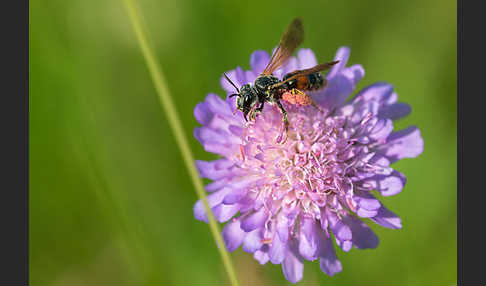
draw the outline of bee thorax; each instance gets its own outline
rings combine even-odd
[[[263,92],[267,91],[269,87],[280,82],[281,81],[277,78],[271,75],[261,75],[263,76],[259,76],[255,81],[254,84],[255,90],[256,88],[258,92]]]

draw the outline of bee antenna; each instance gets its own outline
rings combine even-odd
[[[238,88],[236,86],[229,78],[226,74],[227,73],[223,73],[227,81],[235,88],[238,93],[240,92]]]
[[[230,98],[238,95],[239,94],[232,94],[228,97]]]

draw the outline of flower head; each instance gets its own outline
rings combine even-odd
[[[282,131],[282,115],[276,106],[267,105],[254,121],[246,122],[240,112],[233,114],[236,104],[234,98],[227,97],[226,101],[211,93],[204,102],[197,105],[194,112],[196,119],[204,126],[194,129],[194,135],[208,152],[219,154],[222,158],[211,162],[196,161],[200,175],[213,181],[206,188],[210,206],[218,222],[227,222],[222,233],[228,250],[233,251],[240,246],[262,264],[269,262],[281,265],[286,279],[296,284],[303,276],[303,260],[319,260],[322,271],[331,276],[343,269],[336,256],[332,240],[345,251],[378,247],[378,238],[362,219],[368,219],[387,228],[401,228],[401,220],[378,200],[375,191],[384,197],[400,193],[406,181],[405,176],[391,168],[390,164],[400,159],[419,156],[423,149],[423,141],[417,127],[410,127],[393,133],[393,120],[406,116],[410,111],[409,105],[398,102],[392,86],[386,83],[377,83],[360,90],[350,101],[345,100],[353,93],[356,83],[365,75],[361,65],[346,66],[350,50],[344,46],[338,50],[334,60],[340,60],[327,74],[328,85],[324,90],[311,94],[318,107],[284,104],[290,124],[287,140],[281,145],[277,139]],[[226,74],[237,86],[252,83],[268,63],[269,57],[265,51],[256,51],[250,58],[251,70],[245,71],[238,67]],[[311,67],[317,64],[314,54],[308,49],[301,49],[296,58],[292,58],[274,73],[280,80],[288,72]],[[198,201],[194,208],[195,217],[200,220],[207,220],[202,203]],[[235,90],[223,77],[221,83],[229,96]]]

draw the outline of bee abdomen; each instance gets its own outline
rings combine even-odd
[[[292,88],[298,89],[302,91],[309,91],[318,90],[324,87],[326,82],[322,76],[319,72],[317,73],[316,73],[300,76],[288,82],[286,87],[289,89],[294,89]],[[283,80],[287,80],[286,79],[291,77],[293,75],[290,73],[285,76],[284,76]]]
[[[322,88],[323,86],[324,88],[324,79],[323,79],[321,74],[319,73],[313,73],[315,74],[310,74],[306,76],[308,81],[308,85],[307,89],[310,90],[317,90]]]

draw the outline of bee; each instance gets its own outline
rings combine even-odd
[[[327,85],[327,81],[319,72],[330,68],[339,61],[336,61],[320,64],[308,69],[298,70],[288,73],[281,80],[274,76],[273,72],[288,61],[296,49],[302,42],[304,38],[304,30],[301,18],[295,18],[286,29],[278,45],[269,62],[263,71],[255,80],[253,84],[244,84],[240,89],[224,74],[225,78],[235,89],[237,93],[230,95],[230,97],[237,96],[237,104],[235,112],[239,109],[243,113],[245,120],[254,120],[257,114],[262,112],[265,103],[276,104],[282,114],[282,120],[284,124],[286,133],[288,132],[289,122],[287,117],[287,113],[280,100],[283,100],[291,104],[310,105],[317,106],[305,92],[319,90],[323,88]]]

